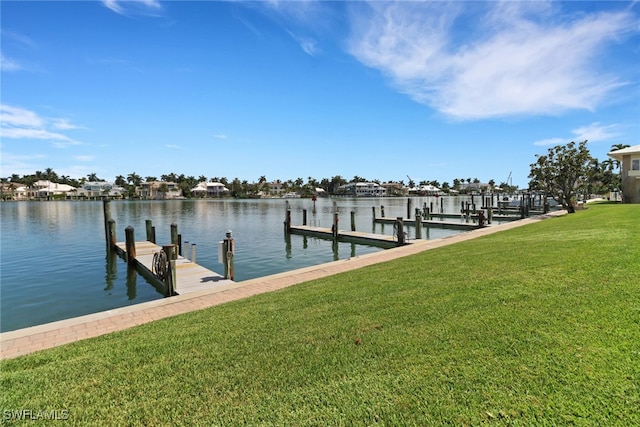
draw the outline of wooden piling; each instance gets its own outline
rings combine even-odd
[[[306,226],[307,224],[307,210],[305,209],[303,209],[303,225]]]
[[[109,250],[114,250],[116,246],[117,239],[116,238],[116,223],[114,219],[110,218],[108,222],[108,231],[109,237],[108,244]]]
[[[410,219],[411,211],[411,198],[408,198],[407,201],[407,219]]]
[[[171,244],[178,245],[178,227],[176,223],[172,223],[170,226],[170,234]]]
[[[225,279],[234,280],[234,254],[235,250],[234,245],[234,240],[231,231],[226,232],[226,237],[223,242],[223,251],[224,271],[224,275]]]
[[[400,246],[405,244],[405,239],[403,227],[403,218],[401,217],[396,217],[396,221],[395,223],[396,227],[397,239],[398,245]]]
[[[289,209],[286,210],[284,225],[284,228],[285,234],[289,234],[291,231],[291,210]]]
[[[355,211],[351,211],[350,213],[351,225],[351,231],[356,231],[355,216]]]
[[[167,273],[165,281],[166,291],[166,296],[171,296],[175,295],[177,286],[176,279],[176,275],[175,258],[177,250],[175,249],[177,248],[175,244],[171,244],[167,245],[163,245],[163,250],[167,257],[168,262],[167,269]]]
[[[191,261],[194,263],[196,263],[196,245],[194,242],[191,247]]]
[[[384,207],[385,206],[381,205],[381,218],[384,218],[385,216],[385,212]]]
[[[127,262],[130,264],[135,264],[136,253],[135,244],[134,228],[132,226],[128,226],[125,230],[125,241],[127,257]]]
[[[422,218],[418,210],[417,209],[415,217],[416,235],[416,239],[422,239]]]
[[[147,219],[146,221],[145,219],[146,233],[146,240],[150,242],[155,243],[155,239],[153,237],[153,228],[152,221],[151,219]]]
[[[372,218],[375,223],[376,215],[375,210],[375,206],[372,206]]]
[[[108,223],[111,218],[111,213],[110,200],[106,199],[103,199],[103,206],[104,222],[105,240],[106,244],[109,248],[110,243],[109,224]]]
[[[337,210],[335,210],[333,216],[333,224],[332,229],[333,235],[333,239],[337,241],[338,237],[338,223],[339,217],[338,219],[338,214]]]

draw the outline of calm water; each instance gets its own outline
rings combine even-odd
[[[129,270],[124,260],[107,254],[104,233],[102,201],[61,201],[57,202],[0,202],[0,260],[0,331],[7,331],[162,298],[162,294],[133,270]],[[170,243],[170,224],[177,223],[183,242],[196,243],[198,263],[222,275],[224,268],[217,260],[217,242],[223,239],[227,230],[232,230],[236,245],[235,266],[235,280],[240,281],[383,250],[371,246],[340,243],[335,248],[330,241],[293,235],[287,240],[282,229],[287,201],[280,199],[251,200],[112,201],[111,207],[112,216],[117,224],[117,241],[124,241],[124,229],[130,225],[134,227],[136,240],[145,240],[145,220],[151,219],[156,229],[156,239],[159,244]],[[332,223],[333,201],[337,203],[340,214],[339,229],[350,229],[350,211],[356,211],[356,230],[390,235],[394,231],[392,225],[372,224],[372,205],[380,214],[380,205],[385,206],[385,217],[406,216],[407,198],[342,199],[320,199],[315,203],[308,199],[289,199],[293,225],[302,224],[302,210],[307,209],[308,224],[330,228]],[[457,212],[464,197],[445,197],[445,212]],[[459,233],[459,231],[424,228],[430,240]],[[412,198],[412,207],[420,207],[425,203],[439,207],[438,198]],[[414,238],[414,228],[409,228],[409,238]]]

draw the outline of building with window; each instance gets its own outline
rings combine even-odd
[[[628,203],[640,203],[640,145],[637,145],[614,151],[608,153],[608,156],[620,162],[620,171],[622,186],[622,192],[623,202]]]
[[[182,198],[182,192],[178,185],[174,182],[152,181],[141,183],[136,189],[136,195],[142,199],[171,199]]]
[[[219,182],[200,182],[197,186],[190,190],[195,195],[199,197],[221,197],[229,194],[229,190],[223,184]]]
[[[72,193],[78,190],[74,187],[66,184],[54,183],[48,180],[37,180],[31,187],[27,188],[27,198],[48,199],[54,197],[66,198],[71,193]]]
[[[103,181],[86,181],[83,185],[77,192],[76,196],[82,198],[87,198],[89,199],[106,197],[113,198],[122,198],[126,190],[122,187],[118,186],[111,182]]]
[[[349,195],[357,197],[380,197],[386,195],[386,189],[380,185],[376,183],[370,182],[354,182],[339,187],[340,192],[346,195]]]

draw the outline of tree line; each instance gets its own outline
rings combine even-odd
[[[564,205],[569,203],[578,191],[584,191],[590,194],[603,194],[621,188],[620,175],[616,171],[620,166],[618,160],[608,159],[601,162],[597,159],[591,156],[587,148],[587,141],[583,141],[576,147],[575,142],[550,148],[546,155],[536,155],[536,162],[531,165],[529,189],[546,192]],[[231,197],[251,197],[260,193],[269,194],[271,182],[277,182],[284,192],[291,192],[310,197],[320,188],[330,195],[340,194],[339,188],[347,183],[367,182],[382,183],[377,179],[370,180],[357,175],[348,180],[339,175],[318,180],[310,176],[305,180],[300,177],[295,179],[267,181],[266,176],[262,175],[255,181],[251,182],[236,177],[231,181],[224,177],[208,177],[204,175],[197,176],[172,173],[155,176],[140,177],[135,171],[126,176],[122,175],[115,176],[114,184],[123,188],[127,197],[135,197],[135,190],[144,182],[152,182],[175,183],[185,197],[192,197],[191,190],[202,182],[218,182],[228,188]],[[87,182],[108,181],[91,173],[79,179],[57,174],[51,167],[44,170],[22,176],[15,174],[5,178],[0,178],[1,184],[18,184],[30,187],[40,179],[81,188]],[[418,186],[432,185],[447,193],[453,190],[463,193],[474,183],[480,183],[479,178],[454,178],[451,183],[434,180],[414,182],[408,175],[409,180],[405,185],[411,188]],[[501,192],[510,193],[518,191],[518,187],[506,182],[500,182],[497,186]],[[387,182],[397,184],[398,194],[394,194],[394,187],[389,188],[389,195],[402,195],[405,184],[404,180]],[[496,181],[492,179],[486,183],[490,189],[496,188]],[[612,146],[612,151],[627,147],[629,145],[617,144]]]
[[[143,183],[159,182],[166,183],[175,183],[186,197],[190,197],[192,189],[202,182],[218,182],[228,188],[232,197],[249,197],[262,193],[268,193],[272,182],[278,183],[284,192],[292,192],[309,197],[316,193],[316,189],[320,188],[330,195],[340,194],[340,186],[351,183],[366,182],[383,183],[378,179],[369,180],[363,177],[356,175],[349,180],[339,175],[328,178],[316,179],[310,176],[306,180],[300,177],[293,179],[268,181],[265,175],[260,176],[256,181],[250,182],[245,179],[235,178],[231,180],[225,177],[208,177],[204,175],[197,176],[171,173],[155,176],[148,176],[144,177],[134,172],[127,175],[117,175],[113,181],[101,178],[95,173],[91,173],[79,179],[57,174],[51,167],[44,170],[21,176],[16,174],[0,179],[4,184],[10,183],[23,185],[29,187],[39,180],[46,180],[57,183],[80,187],[89,182],[109,181],[120,187],[124,188],[127,197],[135,197],[135,189]],[[439,188],[445,193],[455,189],[463,191],[464,184],[479,183],[479,178],[455,178],[452,185],[448,182],[441,183],[437,180],[423,180],[416,183],[411,178],[406,184],[404,180],[387,182],[397,184],[399,196],[403,194],[400,189],[407,186],[411,188],[418,186],[432,185]],[[499,185],[503,191],[516,191],[518,186],[512,186],[504,182]],[[491,179],[488,183],[489,187],[495,187],[495,180]],[[389,191],[393,196],[393,186]]]

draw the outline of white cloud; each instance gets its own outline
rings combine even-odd
[[[171,144],[165,144],[166,149],[167,148],[174,149],[181,149],[183,148],[177,145]]]
[[[76,125],[72,123],[67,119],[62,118],[60,119],[54,119],[52,122],[53,127],[60,130],[62,130],[84,129],[83,127]]]
[[[4,55],[0,54],[0,70],[6,72],[10,72],[23,70],[24,68],[17,62],[4,56]]]
[[[215,138],[218,139],[227,139],[227,136],[224,134],[216,134],[212,136]]]
[[[590,142],[599,142],[612,140],[619,137],[620,133],[616,130],[620,127],[616,124],[610,125],[603,125],[598,122],[593,122],[595,123],[572,130],[575,141],[582,141],[587,140]]]
[[[102,3],[108,8],[114,12],[122,15],[126,15],[134,13],[141,13],[147,15],[154,15],[158,12],[162,11],[162,6],[159,1],[153,0],[102,0]]]
[[[311,38],[299,36],[288,30],[289,35],[298,43],[304,52],[311,56],[315,56],[319,51],[316,40]]]
[[[31,139],[52,140],[57,141],[72,142],[72,139],[62,134],[52,132],[42,129],[29,128],[1,127],[1,137],[15,139]]]
[[[547,138],[549,139],[540,140],[533,143],[533,145],[538,146],[552,146],[561,145],[568,142],[566,139],[560,138]]]
[[[38,115],[31,111],[22,108],[10,106],[3,103],[0,107],[0,121],[3,127],[6,126],[15,126],[38,127],[43,126],[44,122]]]
[[[60,132],[54,132],[46,128],[50,126],[56,129],[61,130],[77,129],[79,127],[72,124],[66,119],[47,119],[40,116],[36,113],[32,111],[18,107],[2,104],[0,107],[0,135],[2,138],[35,140],[46,140],[51,142],[54,147],[60,148],[64,148],[71,145],[77,145],[81,143]]]
[[[590,143],[614,140],[620,136],[620,134],[617,130],[620,126],[616,124],[604,125],[598,122],[594,122],[594,123],[571,130],[573,136],[564,138],[555,137],[534,142],[533,145],[538,146],[551,146],[567,144],[571,141],[577,142],[581,142],[586,140]]]
[[[476,119],[514,115],[556,114],[573,109],[594,109],[614,90],[626,83],[613,76],[598,71],[599,61],[595,60],[606,44],[638,29],[636,20],[629,11],[617,12],[583,13],[560,22],[550,3],[534,2],[438,2],[418,3],[412,2],[384,3],[372,2],[367,14],[360,9],[353,13],[353,33],[349,44],[351,53],[365,65],[380,70],[391,79],[396,87],[418,102],[426,104],[444,114],[456,119]]]

